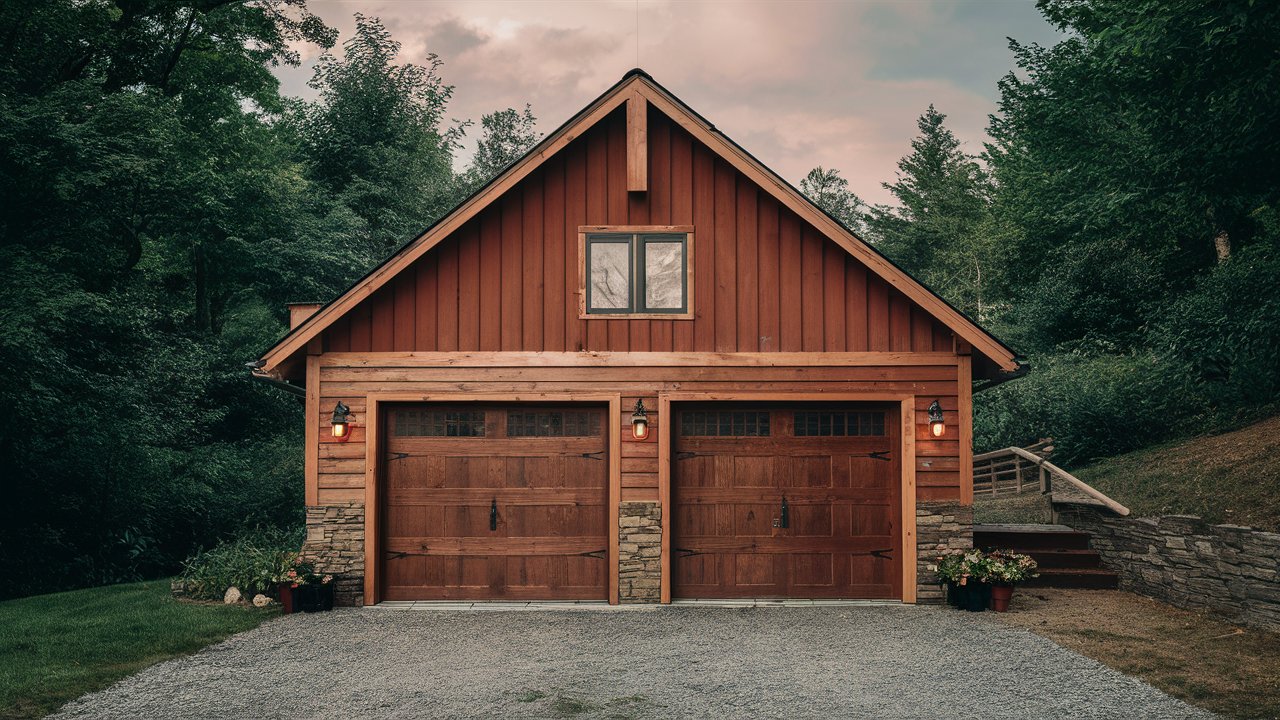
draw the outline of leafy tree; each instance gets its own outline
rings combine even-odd
[[[521,112],[511,108],[484,115],[481,121],[482,134],[471,162],[460,178],[461,194],[467,195],[479,188],[521,157],[541,139],[541,134],[536,131],[536,119],[527,104]]]
[[[1257,218],[1275,204],[1280,187],[1280,169],[1270,160],[1280,149],[1280,77],[1273,68],[1280,48],[1280,7],[1273,3],[1202,3],[1190,1],[1042,0],[1038,5],[1049,20],[1072,34],[1052,48],[1011,43],[1020,72],[1002,79],[999,112],[992,120],[987,157],[997,179],[999,214],[1021,230],[1008,247],[1011,257],[1010,282],[1024,316],[1019,321],[1033,347],[1050,348],[1064,344],[1133,348],[1164,297],[1192,287],[1196,277],[1239,245],[1268,240]]]
[[[394,63],[400,48],[379,20],[357,14],[355,34],[343,44],[342,58],[327,53],[319,59],[310,85],[320,92],[319,102],[295,106],[294,120],[305,151],[308,178],[362,221],[367,265],[381,259],[447,210],[453,197],[452,155],[463,127],[442,129],[442,119],[454,89],[437,74],[442,62],[434,53],[427,56],[427,66]]]
[[[323,253],[345,226],[340,215],[316,206],[287,133],[279,132],[272,114],[282,106],[270,65],[297,61],[290,42],[331,42],[333,34],[296,0],[257,2],[66,2],[12,2],[0,6],[4,54],[0,59],[0,270],[9,279],[0,291],[0,359],[13,366],[0,393],[0,404],[23,421],[0,424],[0,450],[7,494],[20,510],[0,531],[0,550],[11,573],[5,594],[115,581],[164,572],[191,549],[253,523],[288,524],[297,521],[298,462],[283,449],[295,439],[300,409],[248,384],[241,365],[281,328],[282,301],[297,292],[313,293],[355,270],[352,261]]]
[[[991,315],[993,302],[988,289],[997,259],[999,237],[1006,231],[991,215],[990,180],[976,159],[963,152],[960,142],[944,123],[946,117],[931,105],[916,123],[920,134],[911,142],[912,152],[899,160],[897,181],[883,184],[899,202],[894,206],[876,206],[869,215],[868,232],[883,252],[902,267],[925,282],[957,306],[983,321]]]
[[[801,182],[800,189],[803,194],[857,235],[862,236],[866,231],[865,220],[866,204],[848,189],[848,181],[835,169],[825,169],[820,166],[810,171]]]

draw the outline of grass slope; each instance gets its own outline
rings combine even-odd
[[[40,717],[73,698],[101,688],[144,667],[174,656],[188,653],[250,628],[275,615],[276,611],[234,606],[181,603],[170,597],[168,579],[43,595],[0,602],[0,719]]]
[[[1171,514],[1199,515],[1209,522],[1245,525],[1274,532],[1280,530],[1280,416],[1229,433],[1193,439],[1175,444],[1153,447],[1103,460],[1073,472],[1079,478],[1129,507],[1136,516]]]

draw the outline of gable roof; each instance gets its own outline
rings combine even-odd
[[[1021,367],[1013,350],[895,264],[814,203],[641,70],[635,69],[481,188],[296,327],[268,350],[256,364],[258,374],[277,375],[279,367],[303,350],[327,328],[483,210],[561,150],[632,97],[640,97],[659,110],[786,207],[840,246],[892,287],[907,296],[973,348],[996,370],[1006,373],[1018,372]]]

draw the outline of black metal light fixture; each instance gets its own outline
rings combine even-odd
[[[930,432],[933,437],[940,437],[944,435],[945,431],[945,425],[943,411],[939,401],[935,399],[928,409],[929,417]]]
[[[335,407],[332,418],[332,436],[341,441],[345,441],[349,439],[350,431],[350,408],[341,401],[339,401]]]
[[[647,416],[647,412],[643,404],[643,399],[637,399],[633,413],[631,417],[633,438],[639,440],[643,440],[647,438],[649,432]]]

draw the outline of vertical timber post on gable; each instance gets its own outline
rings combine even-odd
[[[627,188],[629,192],[647,192],[648,180],[647,119],[647,100],[637,92],[632,94],[627,101]]]

